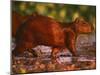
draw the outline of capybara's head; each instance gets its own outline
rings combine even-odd
[[[93,25],[92,25],[88,22],[86,21],[82,18],[76,18],[74,22],[75,26],[76,32],[81,33],[91,33],[92,32],[94,28],[93,29]]]

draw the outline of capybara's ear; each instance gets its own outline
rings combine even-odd
[[[79,23],[80,19],[78,16],[74,21],[74,23]]]
[[[74,20],[74,24],[75,22],[76,24],[82,21],[84,21],[84,18],[82,17],[78,17]]]
[[[33,12],[31,16],[35,17],[39,15],[38,12],[34,12],[34,14]]]

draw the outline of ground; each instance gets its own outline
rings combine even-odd
[[[78,56],[76,57],[72,57],[71,53],[70,52],[69,53],[67,49],[62,52],[58,54],[58,58],[57,59],[58,63],[56,62],[52,62],[50,56],[51,51],[51,47],[43,46],[44,45],[40,46],[37,46],[35,49],[37,52],[39,56],[40,57],[34,57],[30,54],[32,53],[27,52],[23,53],[25,54],[19,57],[12,57],[12,73],[32,73],[47,72],[54,72],[69,71],[84,70],[88,70],[95,69],[96,67],[96,49],[95,38],[94,34],[93,37],[89,36],[85,35],[87,36],[83,36],[83,35],[79,37],[77,43],[77,52]]]

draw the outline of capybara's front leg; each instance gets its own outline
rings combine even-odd
[[[57,60],[57,53],[58,53],[60,49],[58,48],[52,48],[51,59],[53,62],[57,62],[56,58]]]
[[[74,36],[70,38],[69,48],[71,53],[72,53],[73,57],[74,56],[78,55],[76,53],[76,41],[75,36]]]
[[[65,38],[66,46],[72,54],[74,56],[76,56],[76,36],[77,36],[75,32],[71,29],[69,28],[65,28],[64,30],[65,34]]]

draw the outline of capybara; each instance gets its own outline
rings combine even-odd
[[[73,55],[75,56],[77,52],[76,51],[76,41],[78,34],[84,33],[88,33],[92,32],[93,28],[91,24],[84,20],[85,19],[79,18],[75,19],[75,21],[70,23],[58,22],[55,21],[55,20],[48,17],[36,14],[34,15],[33,15],[26,17],[19,15],[21,16],[16,16],[12,18],[15,18],[15,20],[12,26],[13,26],[12,29],[15,27],[16,28],[12,31],[14,31],[14,36],[16,33],[16,38],[15,36],[16,42],[15,40],[16,46],[13,52],[14,55],[18,55],[22,54],[25,50],[32,51],[32,47],[33,48],[38,45],[41,45],[52,46],[53,50],[52,48],[52,58],[55,58],[57,53],[60,51],[61,51],[61,49],[65,48],[65,47],[69,49],[69,50],[72,54]],[[20,21],[17,23],[16,24],[17,19],[18,17]],[[61,26],[63,27],[60,27]]]
[[[61,27],[60,28],[60,24],[53,19],[46,16],[39,15],[37,14],[38,15],[33,16],[35,15],[30,15],[32,16],[28,17],[28,19],[19,26],[17,30],[15,40],[16,46],[14,50],[13,49],[13,54],[16,55],[24,54],[22,53],[26,50],[32,51],[31,49],[38,45],[41,45],[52,46],[53,50],[52,51],[52,55],[51,53],[53,60],[56,56],[56,55],[58,52],[59,51],[63,48],[65,48],[64,34]]]

